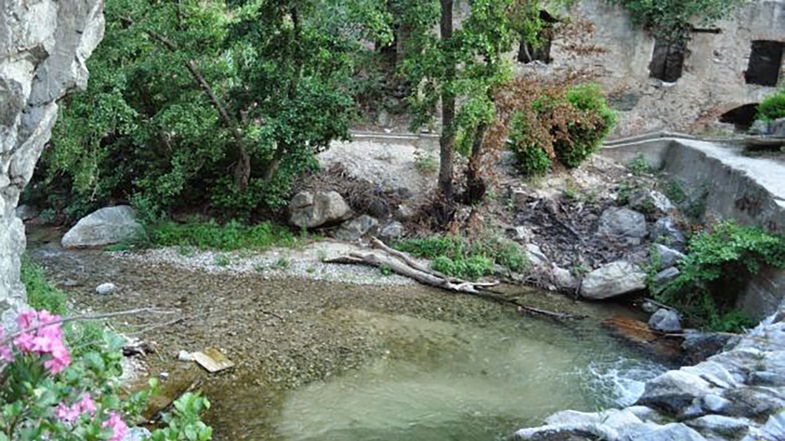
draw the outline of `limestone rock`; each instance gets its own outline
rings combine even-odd
[[[666,269],[674,266],[679,262],[686,257],[684,254],[677,250],[673,249],[661,244],[655,244],[651,258],[652,264],[659,263],[661,269]]]
[[[379,237],[383,240],[388,241],[398,239],[404,235],[405,231],[403,224],[397,221],[394,221],[389,223],[380,229],[379,233]]]
[[[561,268],[555,264],[551,264],[550,275],[551,281],[558,291],[574,291],[578,287],[579,283],[578,279],[568,269]]]
[[[135,211],[129,206],[115,206],[100,209],[83,218],[63,236],[62,243],[63,248],[83,248],[98,247],[123,242],[132,242],[143,238],[145,234],[144,228],[135,220]]]
[[[770,122],[770,135],[776,137],[785,137],[785,118],[779,118]]]
[[[397,208],[394,213],[394,218],[399,221],[403,222],[411,220],[416,214],[415,210],[406,204],[400,204]]]
[[[367,215],[363,215],[355,219],[343,223],[337,232],[333,236],[337,239],[349,242],[358,240],[367,234],[371,233],[378,228],[379,222],[374,218]]]
[[[86,61],[103,36],[103,0],[39,0],[3,2],[0,12],[0,311],[2,322],[8,323],[24,303],[24,289],[19,279],[20,256],[25,247],[24,225],[14,213],[20,194],[32,175],[35,164],[51,133],[58,111],[57,101],[68,92],[86,85],[87,76]]]
[[[36,208],[26,204],[24,204],[17,207],[15,211],[16,216],[22,220],[27,221],[32,219],[38,216],[39,212]]]
[[[677,250],[682,251],[685,249],[687,242],[686,238],[676,225],[675,221],[672,218],[666,217],[658,220],[652,228],[651,238],[656,242]]]
[[[681,273],[679,269],[674,267],[671,267],[657,273],[654,277],[655,284],[660,285],[664,284],[671,281],[675,280]]]
[[[668,333],[674,333],[682,331],[681,319],[678,313],[672,310],[661,308],[651,316],[648,323],[650,328],[656,331]]]
[[[732,438],[737,438],[745,434],[750,426],[754,426],[753,422],[747,419],[736,418],[719,415],[706,415],[696,419],[686,422],[687,425],[703,433],[707,432],[721,436]]]
[[[532,244],[526,244],[525,248],[525,252],[529,263],[533,266],[544,266],[548,264],[549,260],[545,254],[542,251],[538,245]]]
[[[598,300],[605,299],[638,291],[645,289],[645,282],[646,274],[638,267],[626,261],[618,261],[606,265],[586,275],[581,286],[581,295],[586,298]]]
[[[635,193],[633,195],[630,199],[629,206],[635,210],[648,215],[657,215],[668,214],[674,212],[676,208],[669,198],[659,191],[653,190],[643,190]]]
[[[647,228],[645,216],[639,212],[625,208],[612,207],[604,211],[600,217],[598,231],[598,235],[629,244],[635,245],[640,244],[642,239],[647,235]]]
[[[637,403],[666,411],[674,415],[686,408],[695,401],[713,392],[713,388],[709,383],[698,376],[680,370],[678,371],[669,371],[648,382],[645,388],[645,392]]]
[[[681,423],[672,423],[660,426],[649,423],[643,424],[627,429],[624,434],[619,438],[623,441],[706,441],[706,439],[696,431]]]
[[[104,283],[100,285],[95,289],[95,290],[97,294],[102,295],[110,295],[116,292],[117,288],[115,284],[111,283]]]
[[[722,396],[733,403],[732,409],[727,412],[727,415],[754,418],[773,413],[785,408],[785,397],[773,388],[769,388],[756,386],[746,386],[728,390]]]
[[[748,132],[753,135],[769,135],[771,132],[770,124],[766,121],[760,120],[755,120]]]
[[[781,440],[785,439],[785,411],[781,411],[776,414],[771,416],[760,430],[745,437],[742,441],[776,440]]]
[[[313,193],[308,191],[304,191],[295,195],[290,202],[289,207],[291,224],[301,228],[314,228],[336,224],[346,219],[351,210],[341,195],[334,191]]]

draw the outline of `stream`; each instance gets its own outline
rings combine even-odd
[[[188,320],[150,331],[144,340],[154,342],[158,354],[145,358],[147,376],[168,372],[166,383],[197,384],[214,404],[204,418],[213,426],[216,441],[242,440],[279,441],[429,441],[433,440],[488,441],[502,439],[520,427],[540,424],[547,415],[565,408],[590,411],[607,406],[631,404],[642,391],[643,383],[667,367],[610,335],[600,321],[615,316],[638,317],[623,305],[575,302],[567,297],[524,288],[510,288],[516,297],[534,306],[588,315],[586,320],[561,322],[518,313],[513,308],[470,296],[452,294],[412,284],[366,285],[297,279],[279,279],[218,269],[210,273],[143,259],[129,252],[67,251],[58,247],[56,231],[30,233],[29,256],[44,267],[51,281],[68,292],[76,310],[108,311],[151,306],[180,310]],[[199,351],[207,346],[217,347],[238,365],[234,369],[210,376],[190,363],[177,362],[178,350]],[[119,291],[107,297],[94,293],[95,286],[108,280],[118,285]],[[149,322],[150,317],[133,317],[115,325],[121,331]]]

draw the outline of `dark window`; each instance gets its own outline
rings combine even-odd
[[[783,56],[784,43],[776,41],[759,40],[752,42],[752,51],[750,56],[748,69],[745,74],[746,83],[773,87],[778,85]]]
[[[553,38],[553,26],[560,21],[544,10],[540,10],[540,18],[544,25],[538,36],[539,44],[533,45],[525,41],[521,41],[517,55],[518,62],[525,63],[530,63],[536,61],[540,61],[547,64],[552,61],[551,54],[551,49]]]
[[[751,127],[755,120],[757,115],[757,110],[758,104],[754,103],[752,104],[748,104],[737,107],[721,115],[719,121],[723,123],[734,124],[735,128],[740,131],[746,131]]]
[[[681,77],[683,72],[686,48],[685,43],[674,43],[659,39],[655,43],[652,59],[649,68],[651,77],[659,79],[666,82],[675,82]]]

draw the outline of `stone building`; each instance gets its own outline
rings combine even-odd
[[[658,42],[646,31],[633,23],[625,9],[610,4],[607,0],[581,0],[565,14],[570,16],[543,49],[533,52],[522,46],[518,56],[520,74],[554,75],[571,69],[589,71],[609,94],[612,104],[619,112],[619,124],[614,135],[619,137],[661,130],[713,133],[747,128],[754,117],[756,104],[781,85],[783,52],[785,45],[785,0],[751,0],[734,11],[730,16],[707,27],[695,27],[686,48],[682,50]]]

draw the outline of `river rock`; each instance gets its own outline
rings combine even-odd
[[[707,441],[701,434],[682,423],[671,423],[664,425],[659,425],[648,422],[646,423],[633,426],[626,429],[619,439],[621,441]]]
[[[652,251],[651,262],[653,264],[659,263],[659,268],[666,269],[674,266],[686,257],[684,254],[679,251],[661,244],[655,244]]]
[[[718,353],[724,348],[731,338],[729,335],[720,333],[706,333],[693,330],[685,331],[684,339],[682,343],[682,347],[688,356],[688,360],[693,363],[697,363],[706,359]]]
[[[736,439],[746,434],[749,428],[755,425],[752,421],[745,418],[737,418],[720,415],[706,415],[686,422],[687,425],[703,433],[709,432],[709,433]]]
[[[681,319],[678,313],[669,309],[661,308],[650,317],[648,324],[651,329],[666,333],[674,333],[682,331]]]
[[[785,440],[785,410],[783,410],[774,415],[771,415],[763,427],[756,431],[750,431],[751,433],[741,441],[744,441],[777,440],[775,441]]]
[[[679,269],[674,267],[670,267],[656,274],[654,278],[655,285],[662,285],[668,282],[675,280],[681,273]]]
[[[733,403],[731,410],[727,411],[727,415],[753,418],[759,417],[762,415],[772,414],[781,409],[785,408],[785,397],[774,388],[755,386],[745,386],[725,391],[723,397],[727,399]]]
[[[539,246],[530,243],[525,245],[525,252],[529,263],[533,266],[543,266],[547,265],[549,261],[546,255],[542,251]]]
[[[98,247],[123,242],[132,242],[144,238],[145,230],[135,219],[135,210],[129,206],[122,206],[105,207],[96,211],[78,221],[76,225],[69,230],[62,239],[62,247],[67,248],[85,248]]]
[[[646,385],[644,393],[639,400],[638,404],[646,405],[657,409],[661,409],[674,416],[704,396],[713,393],[713,387],[701,377],[679,370],[667,372],[650,381]]]
[[[676,208],[669,198],[659,191],[653,190],[643,190],[635,193],[630,199],[629,206],[635,210],[650,215],[659,215],[668,214],[674,212]]]
[[[380,229],[379,233],[379,237],[383,240],[388,241],[395,240],[400,238],[405,234],[405,229],[402,223],[397,221],[394,221],[389,223]]]
[[[373,217],[366,215],[362,215],[357,218],[343,223],[339,229],[339,230],[334,233],[334,237],[339,240],[350,242],[358,240],[367,234],[371,234],[378,228],[379,222]]]
[[[341,195],[335,191],[321,192],[313,193],[309,191],[304,191],[295,195],[290,202],[289,206],[290,218],[290,223],[300,228],[314,228],[336,224],[347,219],[351,211],[349,207]]]
[[[393,215],[396,220],[404,222],[412,220],[415,216],[416,212],[410,205],[406,204],[399,204],[395,211]]]
[[[625,261],[618,261],[606,265],[587,274],[583,281],[580,292],[583,297],[596,300],[605,299],[643,290],[646,286],[645,281],[646,275],[640,268],[635,265]]]
[[[656,242],[677,250],[682,251],[686,248],[687,242],[686,238],[680,229],[676,225],[675,221],[672,218],[666,217],[658,220],[652,228],[651,236],[652,240]]]
[[[761,120],[755,120],[748,131],[751,135],[769,135],[771,132],[771,130],[769,122]]]
[[[556,288],[557,290],[564,291],[573,291],[578,287],[579,283],[578,279],[568,270],[560,267],[553,263],[552,262],[550,270],[550,278],[552,283]]]
[[[95,290],[97,294],[102,295],[110,295],[116,292],[117,288],[115,284],[111,283],[104,283],[98,286],[97,286]]]
[[[625,208],[612,207],[604,211],[599,219],[598,235],[632,245],[638,245],[647,234],[647,226],[645,216],[639,212]]]

